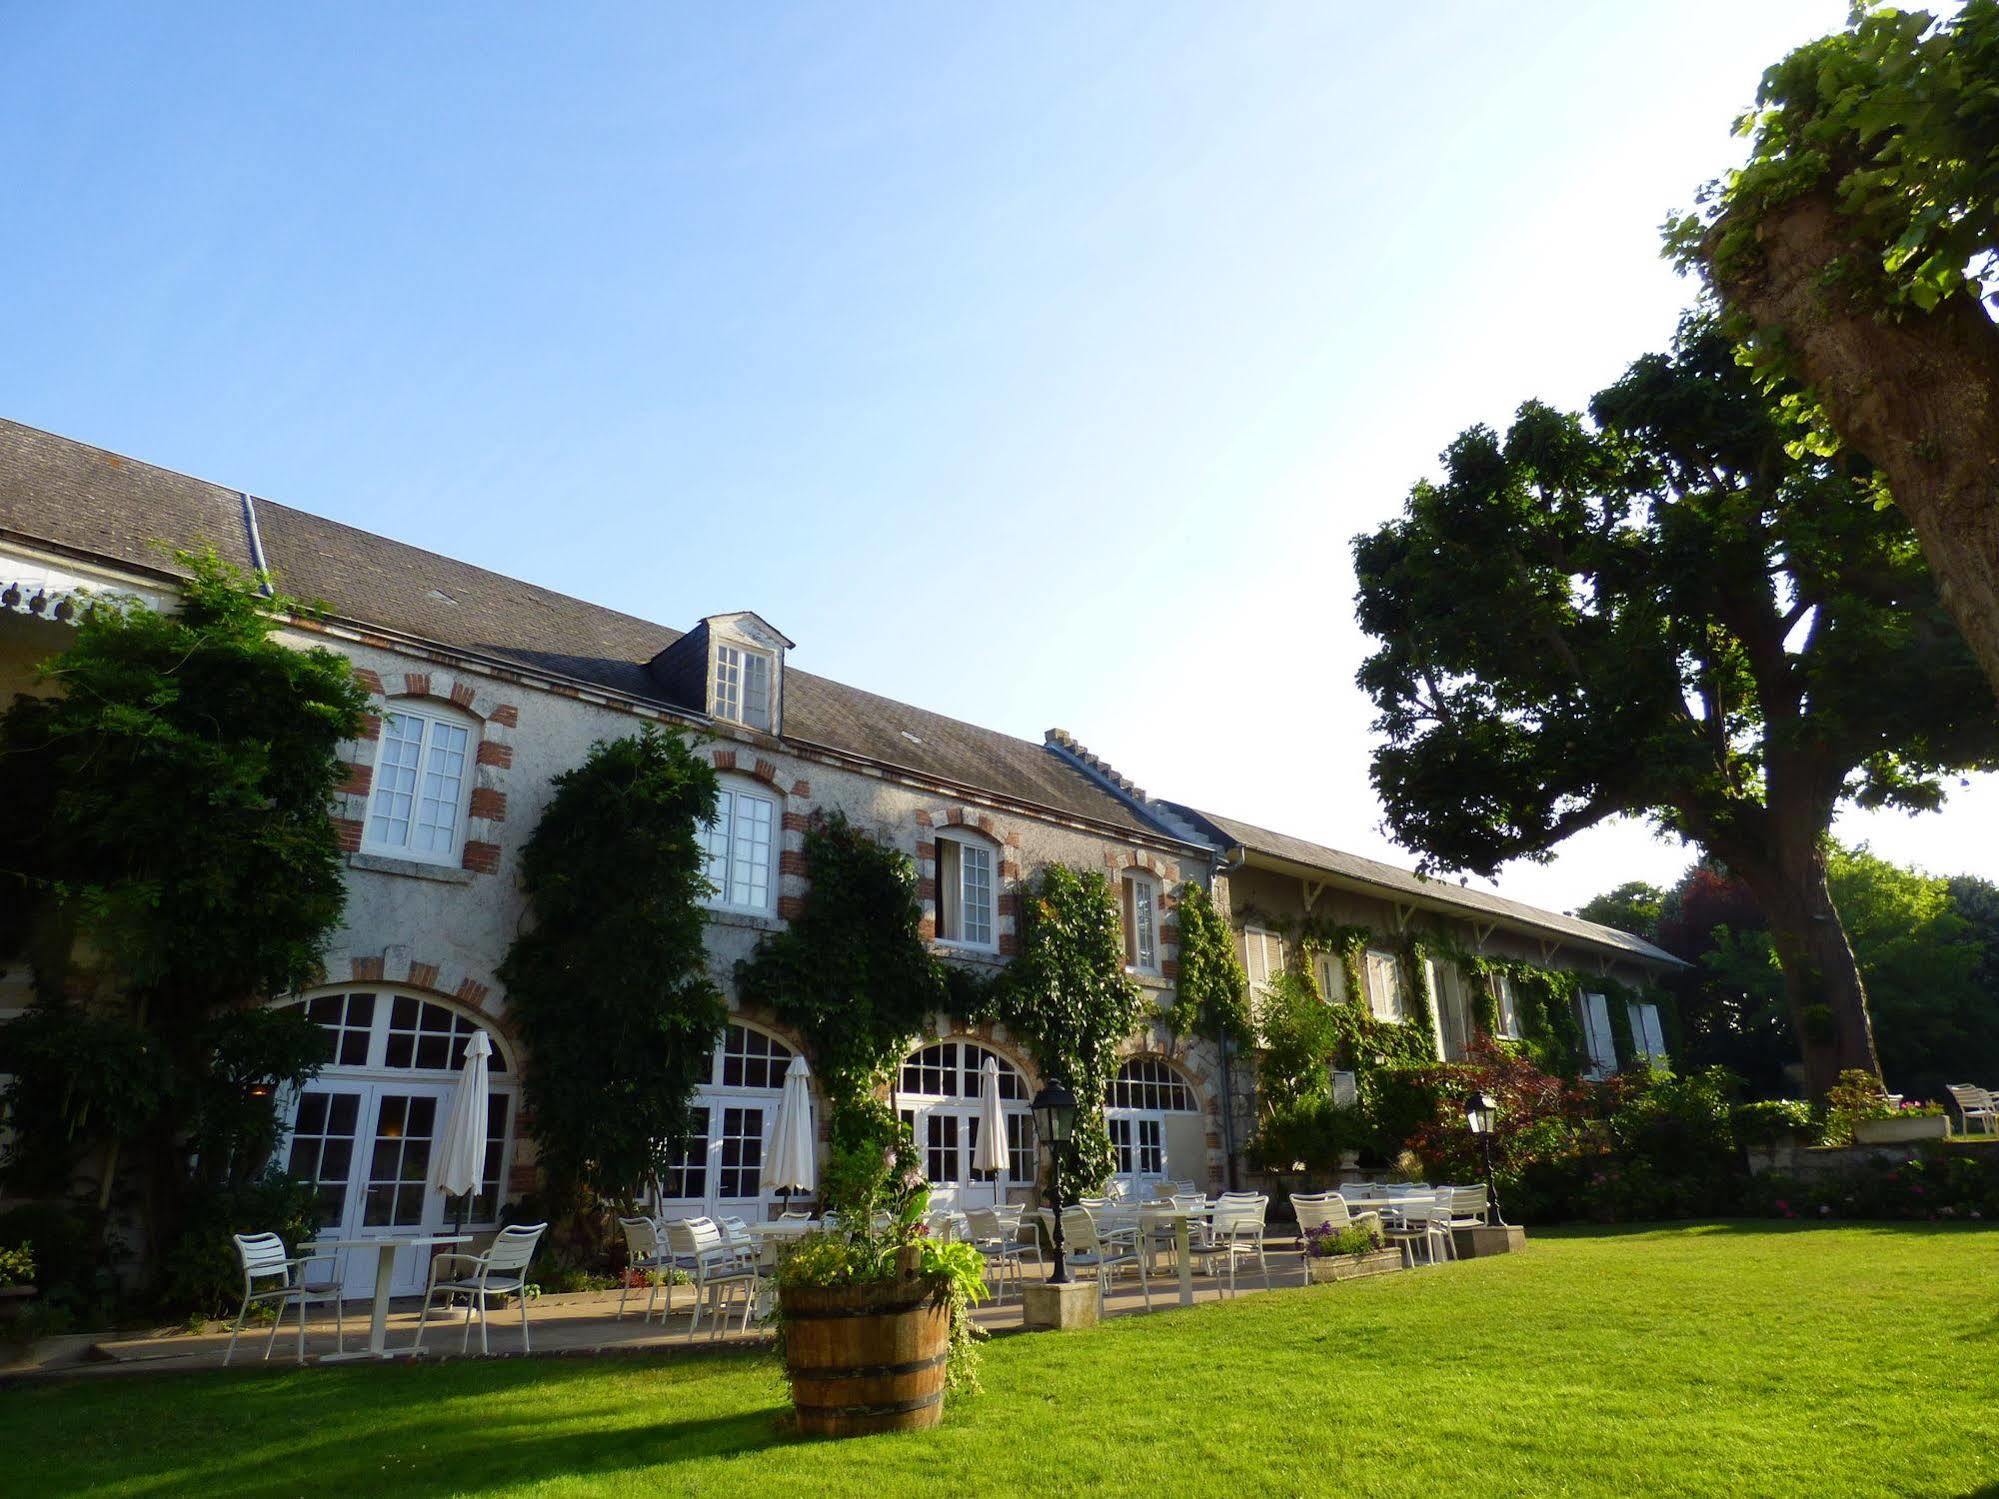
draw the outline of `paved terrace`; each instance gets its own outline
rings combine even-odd
[[[753,1343],[769,1335],[753,1321],[747,1334],[731,1330],[719,1338],[711,1337],[712,1318],[704,1311],[700,1331],[690,1340],[691,1286],[670,1287],[672,1309],[664,1321],[642,1319],[646,1293],[632,1291],[624,1318],[617,1317],[618,1291],[545,1295],[529,1309],[533,1357],[592,1356]],[[220,1367],[229,1339],[226,1323],[211,1323],[200,1333],[165,1328],[149,1334],[46,1340],[42,1359],[0,1370],[0,1377],[190,1371]],[[1307,1283],[1297,1239],[1274,1236],[1267,1249],[1272,1289],[1295,1288]],[[459,1358],[464,1331],[460,1311],[435,1313],[425,1335],[425,1359]],[[488,1332],[493,1358],[522,1356],[518,1308],[492,1311]],[[988,1301],[974,1311],[977,1322],[995,1334],[1022,1329],[1022,1302],[1010,1285],[1005,1302]],[[1148,1310],[1135,1275],[1123,1274],[1114,1280],[1104,1308],[1106,1317],[1142,1315]],[[319,1356],[335,1352],[334,1322],[329,1309],[316,1307],[307,1324],[307,1367],[317,1367]],[[391,1348],[407,1347],[414,1336],[421,1300],[409,1297],[392,1303],[387,1340]],[[230,1368],[259,1366],[270,1326],[246,1323]],[[1150,1278],[1151,1312],[1178,1307],[1177,1275],[1163,1260]],[[366,1348],[369,1304],[356,1300],[344,1308],[347,1351]],[[271,1355],[272,1366],[295,1364],[297,1326],[290,1312]],[[1227,1296],[1227,1279],[1196,1272],[1193,1289],[1198,1306]],[[1263,1277],[1252,1267],[1238,1269],[1237,1294],[1263,1294]],[[480,1358],[477,1327],[472,1328],[469,1357]]]

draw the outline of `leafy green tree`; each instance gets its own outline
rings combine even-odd
[[[1990,764],[1999,753],[1999,717],[1946,614],[1903,516],[1870,504],[1870,478],[1853,464],[1796,445],[1797,428],[1761,391],[1710,321],[1690,315],[1671,354],[1645,357],[1591,403],[1591,420],[1529,402],[1505,436],[1474,427],[1447,449],[1443,482],[1417,485],[1401,518],[1356,541],[1360,623],[1380,644],[1359,675],[1380,711],[1373,779],[1393,830],[1435,866],[1491,872],[1614,815],[1642,815],[1718,857],[1751,888],[1769,923],[1812,1090],[1822,1094],[1846,1067],[1878,1071],[1863,982],[1827,886],[1824,836],[1842,799],[1929,809],[1942,799],[1941,771]]]
[[[1765,73],[1754,109],[1740,123],[1753,145],[1748,165],[1707,192],[1705,210],[1669,226],[1669,247],[1683,264],[1698,264],[1736,317],[1737,329],[1763,364],[1808,384],[1833,434],[1877,465],[1913,528],[1993,692],[1999,692],[1999,505],[1992,500],[1999,459],[1999,333],[1982,305],[1999,253],[1999,2],[1972,0],[1949,17],[1856,5],[1849,27],[1792,53]]]
[[[1828,855],[1828,886],[1844,919],[1868,992],[1884,1074],[1890,1086],[1913,1095],[1938,1098],[1944,1083],[1999,1070],[1999,992],[1982,977],[1989,950],[1983,933],[1953,895],[1958,885],[1879,858],[1865,849],[1831,848]],[[1669,949],[1697,966],[1692,973],[1675,977],[1682,1014],[1703,1017],[1692,1047],[1696,1062],[1720,1063],[1745,1076],[1759,1093],[1785,1092],[1781,1064],[1797,1050],[1784,1002],[1781,969],[1763,921],[1745,901],[1703,892],[1729,888],[1726,873],[1695,865],[1674,895],[1676,908],[1700,908],[1733,921],[1669,919],[1661,936]]]
[[[1267,1113],[1284,1113],[1303,1103],[1321,1099],[1331,1101],[1331,1065],[1344,1036],[1338,1017],[1308,975],[1288,970],[1274,981],[1260,1009],[1261,1043],[1258,1056],[1259,1099]]]
[[[102,1203],[129,1184],[157,1266],[176,1248],[196,1201],[246,1188],[265,1171],[278,1136],[272,1085],[303,1081],[324,1057],[324,1035],[296,1009],[266,1010],[269,999],[310,985],[345,901],[341,856],[329,808],[343,771],[336,750],[359,731],[367,701],[344,657],[323,648],[294,650],[273,637],[296,603],[270,596],[209,553],[179,553],[186,575],[174,610],[158,613],[132,600],[98,598],[84,610],[69,650],[40,669],[45,695],[19,697],[0,720],[0,779],[7,796],[0,832],[0,950],[29,952],[38,1000],[28,1014],[0,1028],[0,1061],[16,1136],[6,1166],[14,1192],[52,1195],[94,1158]]]
[[[528,1056],[523,1097],[553,1196],[560,1203],[579,1190],[627,1203],[664,1170],[672,1147],[688,1130],[690,1101],[708,1069],[727,1011],[706,963],[704,901],[710,893],[700,832],[715,817],[718,791],[714,770],[679,737],[648,725],[636,736],[595,744],[583,764],[554,778],[555,794],[523,851],[522,876],[535,922],[513,942],[499,973]]]
[[[1999,1009],[1999,885],[1975,876],[1961,875],[1949,878],[1947,886],[1957,912],[1968,924],[1974,941],[1980,945],[1981,956],[1974,974],[1975,981],[1991,1005]]]
[[[1584,904],[1574,914],[1582,919],[1610,926],[1650,940],[1655,940],[1667,893],[1656,886],[1644,881],[1628,881]]]

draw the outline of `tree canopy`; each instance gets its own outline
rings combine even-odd
[[[101,1202],[129,1175],[157,1265],[173,1253],[198,1198],[244,1188],[267,1167],[278,1133],[269,1085],[303,1081],[323,1058],[324,1035],[296,1009],[268,1010],[264,1002],[315,982],[325,943],[344,910],[345,888],[330,803],[343,771],[337,749],[359,731],[367,701],[344,657],[325,649],[293,649],[273,637],[297,603],[272,596],[209,553],[177,554],[186,576],[171,612],[105,596],[86,605],[69,649],[40,669],[46,695],[18,697],[0,720],[0,781],[7,793],[0,824],[0,952],[29,952],[38,1002],[26,1015],[0,1028],[0,1063],[16,1133],[6,1166],[15,1193],[56,1195],[96,1152]]]
[[[1940,1098],[1944,1083],[1999,1073],[1999,910],[1980,900],[1993,886],[1967,876],[1947,880],[1882,859],[1864,848],[1828,850],[1828,880],[1867,986],[1884,1076],[1891,1087],[1914,1096]],[[1667,895],[1657,940],[1694,967],[1669,978],[1689,1046],[1688,1065],[1722,1064],[1741,1075],[1761,1094],[1785,1094],[1784,1065],[1798,1053],[1786,1010],[1781,970],[1762,915],[1749,890],[1721,867],[1697,862]]]
[[[1911,523],[1994,693],[1999,688],[1999,340],[1980,296],[1992,287],[1999,249],[1999,2],[1971,0],[1950,17],[1857,5],[1848,28],[1797,50],[1765,72],[1754,108],[1738,124],[1752,142],[1749,163],[1705,192],[1702,209],[1668,225],[1669,254],[1703,270],[1732,313],[1732,329],[1769,373],[1807,383],[1794,397],[1844,443],[1875,462]]]
[[[1795,417],[1757,385],[1709,316],[1689,315],[1671,352],[1641,359],[1582,416],[1530,401],[1505,435],[1473,427],[1446,450],[1444,479],[1416,485],[1402,517],[1355,541],[1360,623],[1380,643],[1358,678],[1379,708],[1373,778],[1394,832],[1435,866],[1491,873],[1510,859],[1543,856],[1568,835],[1620,813],[1644,816],[1721,858],[1755,890],[1777,942],[1814,1089],[1822,1091],[1843,1067],[1875,1067],[1862,986],[1825,885],[1821,840],[1841,799],[1925,809],[1939,804],[1945,771],[1991,764],[1999,754],[1999,717],[1939,599],[1905,519],[1873,502],[1866,465],[1799,444]]]
[[[529,1057],[523,1088],[544,1170],[557,1190],[580,1188],[627,1203],[666,1168],[668,1154],[688,1130],[690,1100],[710,1069],[713,1047],[727,1019],[722,994],[708,969],[704,939],[707,881],[700,829],[715,818],[718,790],[714,771],[681,737],[648,725],[636,736],[595,744],[583,764],[554,778],[555,795],[522,852],[522,875],[535,923],[514,941],[499,972]]]

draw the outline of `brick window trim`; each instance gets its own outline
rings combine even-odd
[[[479,730],[472,757],[472,778],[458,868],[476,876],[496,873],[502,857],[501,827],[509,814],[503,774],[512,768],[514,749],[513,733],[519,722],[518,705],[499,700],[487,685],[475,679],[438,671],[380,672],[356,666],[353,676],[376,699],[358,738],[343,746],[340,757],[347,771],[336,792],[333,818],[341,849],[352,858],[360,855],[372,786],[372,775],[384,714],[392,703],[413,699],[444,704],[476,721]]]
[[[805,871],[805,838],[812,819],[803,808],[812,791],[809,780],[790,775],[772,758],[727,747],[715,747],[706,753],[717,774],[745,777],[766,787],[776,798],[779,813],[778,884],[775,914],[779,926],[801,916],[808,886]],[[710,912],[710,920],[722,920],[727,913]]]
[[[995,909],[997,957],[1007,959],[1017,955],[1020,929],[1017,887],[1022,877],[1021,831],[984,810],[958,805],[916,810],[918,893],[922,913],[918,935],[948,954],[978,960],[979,952],[941,943],[937,936],[939,905],[937,894],[937,833],[947,830],[961,830],[980,835],[994,844],[999,852]]]

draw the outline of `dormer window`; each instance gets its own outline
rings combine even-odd
[[[739,723],[762,732],[771,732],[771,703],[772,657],[768,653],[717,642],[713,654],[713,677],[711,687],[711,713],[714,717]]]

